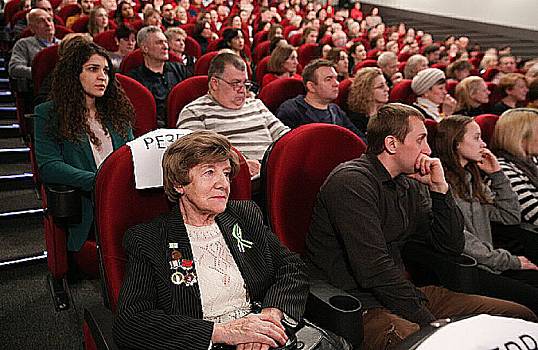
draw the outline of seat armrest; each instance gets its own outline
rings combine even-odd
[[[78,189],[71,186],[60,184],[44,184],[45,191],[47,199],[47,205],[45,214],[52,216],[55,218],[76,218],[81,216],[81,195]]]
[[[114,341],[112,328],[115,315],[115,313],[107,309],[102,305],[92,305],[84,309],[84,319],[97,348],[100,350],[114,350],[118,349]]]
[[[364,336],[362,322],[362,306],[359,300],[353,296],[333,286],[321,281],[311,281],[310,293],[308,297],[305,314],[305,318],[309,320],[317,325],[345,338],[353,347],[357,347],[363,340]]]
[[[475,259],[464,254],[457,256],[451,256],[437,251],[425,243],[413,240],[407,243],[402,251],[402,257],[406,267],[410,273],[414,281],[420,283],[421,278],[433,272],[437,277],[439,282],[444,286],[454,291],[475,294],[478,290],[477,263]],[[417,275],[419,279],[415,281]]]

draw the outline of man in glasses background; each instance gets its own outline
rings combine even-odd
[[[248,79],[246,64],[239,56],[229,53],[220,53],[212,60],[208,73],[208,93],[185,106],[180,113],[176,125],[178,127],[192,130],[203,129],[211,130],[224,135],[229,139],[234,147],[240,151],[247,160],[251,175],[257,175],[260,170],[260,161],[263,157],[265,150],[277,139],[290,129],[274,116],[260,100],[249,97],[248,92],[251,83]]]

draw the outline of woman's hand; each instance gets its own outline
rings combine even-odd
[[[527,257],[522,256],[518,256],[518,258],[521,264],[521,269],[524,270],[538,270],[538,267],[526,258]]]
[[[219,324],[215,324],[212,339],[212,343],[222,343],[230,345],[239,345],[238,349],[267,349],[285,344],[287,337],[283,326],[280,321],[276,319],[274,314],[268,311],[264,313],[262,309],[262,314],[251,314],[239,319],[227,323]]]
[[[483,152],[483,156],[482,160],[477,163],[478,167],[483,171],[488,174],[495,172],[502,170],[501,169],[500,165],[497,159],[489,149],[484,149]]]
[[[261,165],[259,161],[257,160],[247,159],[246,162],[248,166],[251,177],[256,175],[259,174],[259,173],[261,169]]]
[[[442,105],[442,112],[444,116],[448,116],[452,115],[455,111],[457,106],[457,102],[450,94],[446,94],[444,101]]]

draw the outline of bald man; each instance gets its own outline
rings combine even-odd
[[[8,68],[9,75],[13,78],[21,78],[32,79],[31,65],[36,54],[43,49],[49,46],[60,43],[55,36],[55,29],[52,17],[49,12],[37,8],[31,10],[27,15],[28,24],[35,36],[19,39],[14,46]]]

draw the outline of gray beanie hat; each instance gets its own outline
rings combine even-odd
[[[421,71],[413,78],[411,85],[411,89],[419,96],[423,95],[424,93],[437,83],[442,80],[446,80],[445,74],[442,70],[435,68],[429,68]]]

